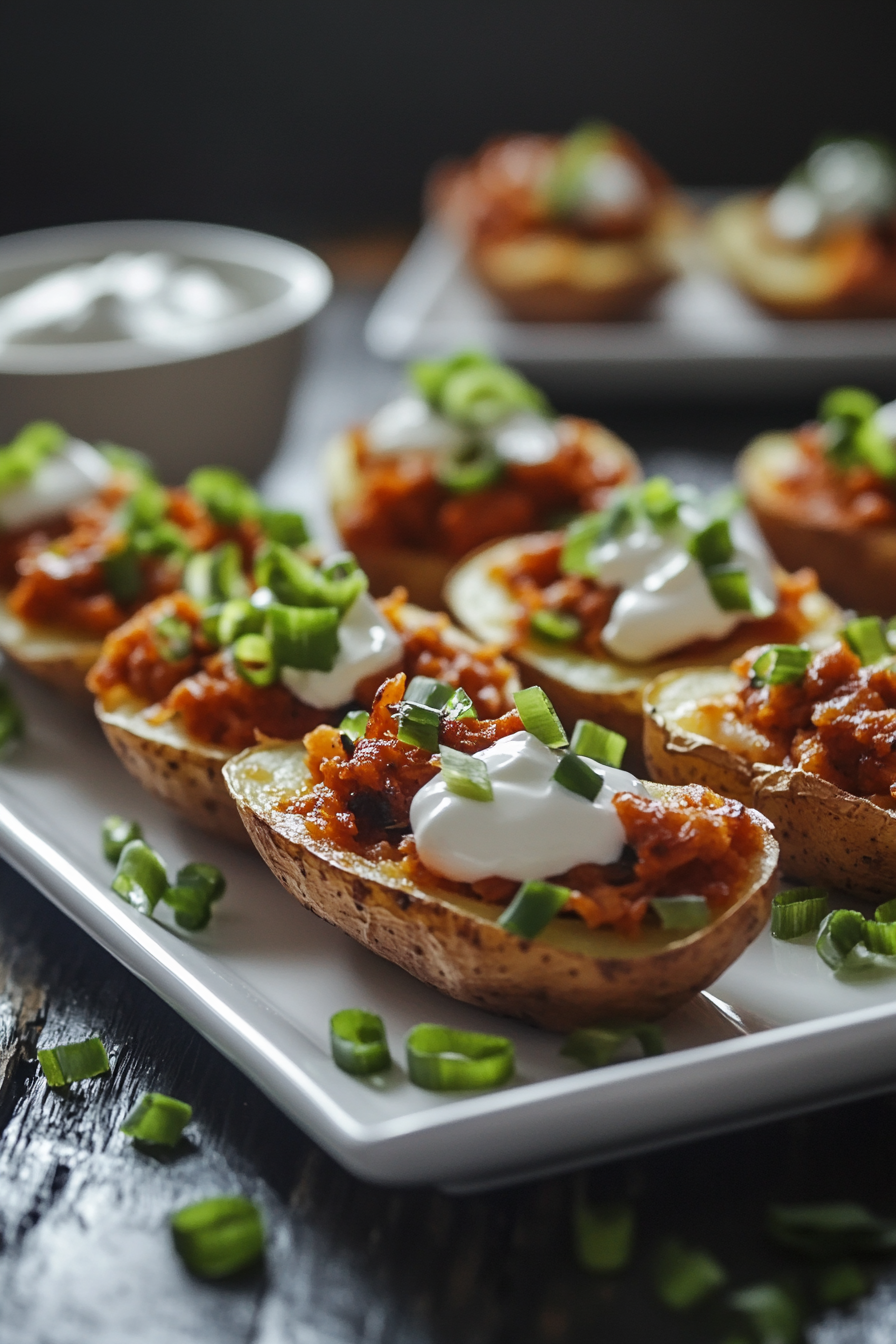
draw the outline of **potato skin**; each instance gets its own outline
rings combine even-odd
[[[553,1031],[565,1031],[613,1018],[656,1018],[672,1010],[716,979],[760,932],[769,914],[778,847],[769,833],[739,902],[707,929],[655,953],[638,957],[592,957],[507,933],[491,920],[473,915],[389,873],[383,866],[311,840],[300,817],[250,803],[240,778],[265,749],[253,749],[228,762],[223,773],[254,845],[280,882],[303,905],[373,951],[455,999]]]
[[[86,636],[66,635],[49,628],[29,627],[10,612],[4,599],[0,598],[0,647],[9,658],[24,670],[73,698],[87,703],[91,698],[84,684],[87,672],[99,656],[101,645],[99,641]]]

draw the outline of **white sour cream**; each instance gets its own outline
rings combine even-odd
[[[447,419],[433,411],[424,399],[411,395],[404,395],[384,405],[369,420],[366,427],[367,444],[371,452],[384,455],[416,450],[450,453],[463,447],[467,440],[465,433]]]
[[[80,440],[69,439],[58,452],[45,459],[29,481],[0,495],[0,528],[11,531],[21,529],[49,520],[86,501],[109,482],[114,471],[104,456],[90,445]]]
[[[537,465],[548,461],[554,457],[559,447],[559,438],[554,422],[533,413],[520,412],[506,420],[492,433],[492,443],[498,455],[506,461],[523,465]]]
[[[368,593],[364,592],[358,596],[341,621],[338,629],[339,651],[334,667],[328,672],[285,667],[281,671],[280,680],[294,696],[314,708],[329,709],[344,705],[353,698],[356,684],[362,679],[392,667],[401,655],[403,647],[401,638]]]
[[[617,792],[628,791],[648,797],[644,784],[626,771],[596,765],[605,781],[593,803],[552,780],[559,757],[531,734],[522,730],[477,753],[475,758],[486,763],[494,794],[493,802],[477,802],[449,792],[441,774],[424,786],[411,802],[410,821],[419,856],[426,866],[454,881],[475,882],[494,875],[520,882],[555,876],[580,863],[610,864],[619,860],[626,842],[622,824],[611,801]]]
[[[892,441],[896,444],[896,401],[892,401],[881,406],[874,415],[873,419],[878,428]]]

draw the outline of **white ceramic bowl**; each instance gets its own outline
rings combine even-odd
[[[152,458],[164,479],[179,480],[196,464],[229,464],[255,477],[270,458],[280,438],[295,372],[302,326],[325,305],[333,285],[329,270],[319,258],[299,246],[262,234],[217,225],[151,221],[128,221],[67,226],[0,238],[0,301],[42,276],[79,263],[94,263],[115,253],[164,253],[198,266],[207,265],[242,294],[246,305],[175,340],[123,339],[0,340],[0,443],[7,442],[21,425],[32,419],[55,419],[74,434],[91,441],[109,440],[142,450]]]

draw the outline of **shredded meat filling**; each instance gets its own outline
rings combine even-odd
[[[896,493],[892,482],[885,481],[864,465],[855,465],[842,469],[830,461],[826,454],[821,425],[810,423],[797,430],[794,436],[800,453],[787,475],[775,480],[775,506],[777,511],[791,516],[801,523],[827,528],[853,528],[871,525],[892,525],[896,520]]]

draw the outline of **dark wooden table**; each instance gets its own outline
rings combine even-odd
[[[765,1241],[762,1222],[768,1201],[850,1198],[896,1214],[893,1153],[894,1099],[889,1095],[567,1176],[462,1199],[431,1190],[394,1190],[366,1185],[345,1174],[204,1040],[11,870],[0,864],[0,1344],[488,1344],[574,1344],[722,1340],[727,1330],[714,1305],[677,1317],[659,1306],[651,1289],[650,1258],[658,1239],[671,1233],[715,1253],[735,1286],[782,1276],[800,1285],[812,1307],[811,1273]],[[365,356],[358,335],[367,297],[355,291],[340,296],[314,331],[289,433],[289,453],[268,478],[280,496],[301,494],[311,452],[329,429],[371,407],[396,379]],[[648,467],[707,482],[725,479],[734,452],[752,430],[793,421],[812,407],[579,407],[604,417],[643,451]],[[240,1191],[260,1202],[270,1233],[265,1266],[214,1286],[192,1279],[172,1252],[165,1220],[169,1210],[214,1193]],[[617,1278],[588,1275],[571,1254],[570,1213],[577,1179],[594,1200],[623,1196],[636,1204],[638,1229],[633,1265]],[[138,1150],[117,1129],[126,1111],[145,1088],[191,1101],[195,1115],[181,1146],[163,1159]],[[896,1288],[884,1263],[874,1295],[849,1313],[812,1314],[815,1344],[896,1341]],[[56,1094],[47,1089],[35,1063],[35,1045],[101,1035],[114,1062],[110,1076]]]

